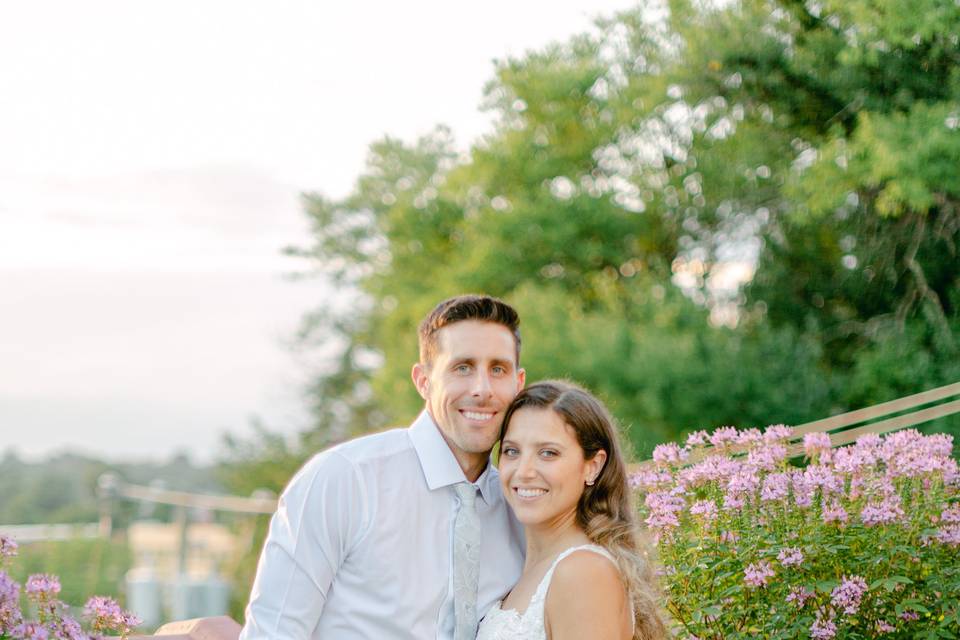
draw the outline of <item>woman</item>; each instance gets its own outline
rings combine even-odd
[[[492,608],[481,622],[477,640],[557,640],[590,638],[597,640],[658,640],[668,635],[660,616],[650,568],[638,546],[624,462],[610,415],[596,398],[576,385],[562,381],[546,381],[532,385],[520,393],[507,409],[500,441],[500,475],[504,495],[525,529],[527,546],[523,575],[506,598]]]

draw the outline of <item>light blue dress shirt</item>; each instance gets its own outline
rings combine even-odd
[[[452,584],[453,524],[459,505],[453,485],[466,480],[462,470],[429,414],[424,410],[409,429],[397,429],[352,440],[316,455],[295,475],[281,497],[261,555],[240,640],[325,640],[452,639],[454,627]],[[504,596],[519,579],[523,562],[523,532],[502,496],[497,469],[490,464],[476,483],[481,493],[475,504],[481,520],[482,538],[477,612],[481,615]]]

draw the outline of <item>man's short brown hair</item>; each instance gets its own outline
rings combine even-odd
[[[485,295],[465,294],[442,301],[420,323],[418,331],[419,341],[420,363],[430,366],[437,351],[437,332],[445,326],[461,321],[476,320],[499,324],[510,330],[514,337],[516,346],[515,355],[518,368],[521,342],[519,327],[519,316],[515,309],[500,299]]]

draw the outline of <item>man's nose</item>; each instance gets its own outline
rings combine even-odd
[[[483,371],[478,371],[473,382],[473,388],[472,393],[474,396],[486,399],[492,396],[492,386],[489,374]]]

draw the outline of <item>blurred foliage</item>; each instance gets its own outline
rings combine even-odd
[[[222,485],[216,476],[215,467],[194,464],[185,454],[176,455],[163,462],[113,463],[85,456],[63,453],[35,462],[22,460],[13,450],[7,450],[0,461],[0,524],[77,523],[97,522],[99,516],[97,494],[97,481],[102,474],[109,472],[116,474],[124,481],[136,484],[160,486],[168,489],[215,493],[222,492]],[[162,518],[166,516],[167,508],[116,501],[113,510],[114,521],[117,528],[124,528],[130,520],[140,517]]]
[[[523,359],[530,380],[567,375],[598,391],[622,421],[639,457],[656,443],[695,428],[799,423],[960,380],[960,258],[960,40],[960,9],[953,0],[698,1],[671,0],[601,19],[595,31],[497,64],[483,104],[495,117],[495,128],[463,155],[443,126],[410,143],[388,137],[371,145],[366,169],[344,200],[308,193],[303,200],[313,230],[308,244],[290,251],[349,295],[350,304],[327,303],[306,319],[301,337],[305,349],[322,343],[329,354],[310,391],[316,423],[292,443],[263,430],[256,439],[228,443],[230,486],[280,489],[304,457],[347,436],[410,421],[422,405],[408,378],[416,355],[416,324],[440,299],[470,290],[505,297],[522,313]],[[957,416],[927,426],[960,434]]]
[[[125,595],[122,590],[123,578],[132,565],[132,555],[126,543],[120,538],[112,540],[100,539],[38,542],[21,545],[17,557],[8,570],[12,578],[22,584],[31,574],[44,573],[58,575],[61,583],[60,599],[73,607],[82,607],[91,595],[111,596],[123,604]]]

